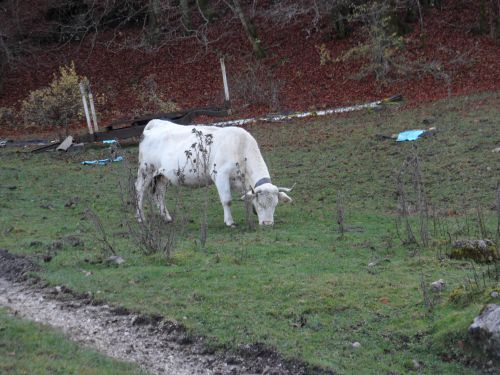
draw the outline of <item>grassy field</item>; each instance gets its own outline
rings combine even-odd
[[[98,375],[119,374],[143,374],[140,370],[132,365],[112,360],[94,351],[84,348],[80,345],[72,342],[59,333],[55,333],[48,328],[10,316],[4,311],[0,309],[0,374],[27,374],[31,375],[38,374],[94,374]]]
[[[243,344],[262,343],[275,348],[287,358],[295,358],[345,374],[407,373],[416,369],[414,362],[419,362],[419,373],[440,374],[476,373],[469,363],[467,328],[489,297],[487,291],[498,282],[492,276],[475,283],[474,277],[495,267],[447,257],[454,239],[496,237],[497,212],[492,209],[500,173],[500,154],[491,151],[499,145],[500,94],[483,94],[479,96],[456,98],[405,111],[394,105],[385,110],[359,113],[340,118],[319,118],[279,124],[256,125],[247,128],[258,140],[275,184],[282,186],[298,185],[291,195],[295,203],[277,207],[274,228],[247,230],[243,203],[233,202],[233,215],[240,226],[232,230],[224,227],[222,211],[214,188],[209,193],[207,243],[203,249],[198,242],[203,195],[198,191],[182,191],[189,225],[181,231],[169,261],[160,254],[144,255],[136,246],[125,222],[130,213],[123,207],[119,185],[137,161],[137,147],[126,147],[119,150],[128,162],[101,166],[81,166],[79,160],[109,157],[107,148],[94,148],[82,154],[58,155],[54,153],[31,155],[4,150],[0,152],[1,188],[0,246],[16,253],[32,254],[41,260],[55,240],[63,243],[51,262],[44,263],[40,276],[52,284],[64,284],[77,291],[91,291],[97,298],[138,311],[163,315],[181,322],[195,334],[204,336],[213,347],[234,349]],[[114,248],[127,262],[116,268],[99,262],[104,253],[94,226],[84,215],[88,207],[98,214]],[[419,244],[409,243],[404,218],[398,212],[397,177],[405,161],[419,159],[405,170],[400,185],[405,187],[411,216],[407,219]],[[430,126],[438,128],[435,136],[401,144],[378,136]],[[431,217],[421,220],[413,187],[420,184]],[[429,291],[428,283],[443,278],[447,286],[440,294]],[[468,288],[458,301],[449,299],[453,289]],[[338,208],[343,210],[344,235],[338,233]],[[420,235],[422,227],[430,239],[423,241]],[[356,340],[362,347],[351,347]]]

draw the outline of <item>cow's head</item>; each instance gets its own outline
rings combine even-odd
[[[290,193],[295,185],[290,188],[278,187],[270,183],[266,183],[254,188],[256,189],[251,188],[241,199],[251,201],[254,209],[258,217],[259,225],[274,225],[274,212],[278,202],[289,203],[293,201],[286,193]]]

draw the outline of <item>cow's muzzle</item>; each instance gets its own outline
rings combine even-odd
[[[271,226],[275,223],[272,221],[263,221],[259,223],[261,226]]]

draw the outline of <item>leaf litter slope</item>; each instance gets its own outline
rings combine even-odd
[[[272,76],[279,88],[278,109],[282,111],[296,111],[336,107],[348,104],[367,102],[400,93],[412,103],[425,102],[448,96],[498,89],[498,72],[500,68],[500,50],[495,41],[485,36],[474,35],[471,30],[476,25],[479,5],[470,3],[466,5],[451,1],[443,1],[443,10],[429,9],[425,14],[423,30],[415,23],[413,32],[405,36],[407,62],[422,61],[440,67],[436,75],[422,73],[393,79],[380,86],[371,75],[362,80],[350,79],[360,67],[361,62],[349,62],[321,65],[317,47],[324,44],[334,59],[364,39],[358,30],[345,40],[325,40],[327,30],[321,28],[309,34],[304,31],[310,20],[302,19],[283,26],[267,23],[260,17],[256,21],[264,46],[268,46],[269,56],[259,63],[271,74],[256,77],[264,82]],[[209,51],[202,54],[194,53],[200,48],[195,41],[187,39],[153,54],[127,50],[110,51],[105,48],[106,42],[115,37],[112,33],[103,31],[94,44],[90,40],[80,43],[68,44],[50,53],[43,51],[27,57],[23,65],[5,75],[4,93],[0,98],[0,106],[18,106],[31,90],[47,84],[60,65],[74,61],[80,74],[88,76],[96,94],[105,94],[107,103],[98,107],[103,124],[122,117],[132,118],[132,109],[141,110],[137,87],[148,77],[153,77],[163,94],[183,109],[201,106],[219,105],[223,103],[222,84],[217,53]],[[227,66],[233,91],[239,90],[235,77],[256,63],[248,60],[247,41],[241,29],[234,19],[223,18],[212,27],[213,38],[221,37],[213,46],[213,50],[222,51],[228,57]],[[241,116],[261,115],[276,110],[263,102],[247,106],[235,96],[234,103]],[[34,66],[30,59],[44,62],[35,72],[25,67]],[[5,133],[22,132],[22,129],[4,129],[0,132]],[[227,25],[233,26],[230,34],[225,29]],[[79,127],[85,128],[83,120]]]

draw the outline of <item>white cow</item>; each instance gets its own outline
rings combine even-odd
[[[156,203],[159,207],[161,216],[169,223],[172,219],[165,205],[164,197],[167,185],[200,186],[213,183],[216,185],[224,211],[224,221],[227,226],[234,226],[230,207],[232,199],[231,191],[247,192],[241,199],[250,199],[257,214],[260,225],[273,225],[275,209],[279,201],[287,203],[293,201],[286,193],[293,189],[287,188],[280,188],[272,184],[269,172],[254,138],[245,130],[235,127],[185,126],[162,120],[152,120],[145,127],[139,149],[139,161],[138,176],[135,184],[137,196],[137,220],[143,220],[143,199],[146,188],[152,189]]]

